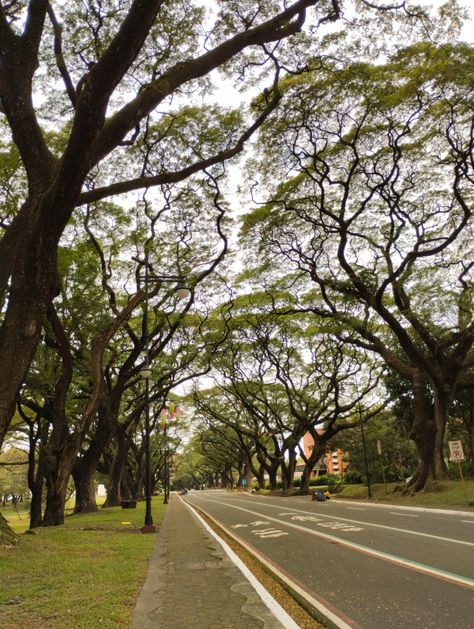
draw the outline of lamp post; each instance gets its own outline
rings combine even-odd
[[[145,359],[144,365],[140,370],[140,376],[145,382],[145,486],[146,508],[144,526],[140,529],[144,533],[156,532],[156,528],[153,522],[151,507],[151,467],[150,444],[150,415],[149,392],[149,380],[151,376],[151,372],[149,356],[148,306],[148,257],[146,253],[145,260],[145,273],[144,277],[145,289],[145,308],[143,318],[144,340]]]
[[[175,406],[171,401],[167,406],[168,407],[162,409],[160,413],[161,419],[161,424],[164,435],[164,443],[165,447],[164,454],[164,498],[163,503],[168,505],[170,490],[169,458],[169,452],[167,434],[167,427],[171,419],[178,418],[181,413],[181,409],[179,406]]]
[[[369,472],[367,454],[364,429],[361,407],[359,402],[358,406],[360,426],[362,441],[363,450],[365,467],[366,472],[367,484],[367,495],[370,500],[372,496],[371,489],[371,484]]]
[[[359,423],[360,427],[365,467],[367,482],[367,496],[370,500],[372,496],[371,488],[371,484],[369,471],[368,464],[366,444],[365,437],[364,426],[361,407],[357,377],[355,383],[355,388],[357,399],[357,405],[359,417]]]
[[[161,284],[173,283],[176,284],[176,295],[179,300],[187,298],[191,295],[191,291],[184,284],[184,280],[181,276],[167,275],[160,276],[149,274],[148,249],[146,245],[144,263],[145,269],[143,277],[144,282],[145,304],[143,319],[144,355],[144,364],[140,371],[140,376],[145,382],[145,488],[146,508],[144,524],[141,529],[142,533],[156,532],[156,527],[153,523],[151,507],[151,465],[150,442],[150,396],[149,381],[152,373],[150,361],[149,342],[148,307],[148,301],[149,294],[148,290],[150,281]]]

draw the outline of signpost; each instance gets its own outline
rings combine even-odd
[[[452,441],[448,441],[449,453],[449,460],[458,463],[460,477],[462,482],[463,489],[467,502],[468,500],[467,492],[462,471],[461,462],[465,460],[462,444],[461,440],[454,440]]]
[[[461,440],[456,440],[454,441],[448,441],[449,451],[449,460],[457,462],[464,461],[465,459]]]

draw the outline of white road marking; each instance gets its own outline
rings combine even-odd
[[[338,516],[338,520],[343,521],[350,522],[357,525],[368,526],[385,530],[395,531],[436,540],[474,547],[474,543],[456,539],[415,531],[370,522],[362,521],[341,517]],[[272,508],[281,509],[281,505],[274,505],[267,503],[263,503],[252,500],[252,504],[259,504],[263,506],[267,506]],[[296,513],[313,514],[313,512],[309,512],[305,510],[297,509],[289,507],[287,511],[292,511]],[[321,513],[320,516],[323,518],[332,518],[332,516]]]
[[[474,524],[474,520],[461,520],[461,522],[472,524]]]
[[[304,533],[325,539],[340,544],[340,545],[382,560],[432,576],[440,578],[462,586],[474,589],[474,579],[456,574],[411,560],[405,559],[396,555],[377,550],[339,537],[311,529],[289,522],[283,522],[282,520],[269,516],[265,516],[270,520],[282,525],[292,528]],[[260,513],[232,504],[213,499],[202,498],[203,501],[209,500],[214,503],[222,504],[228,507],[249,513],[253,515],[262,516]]]
[[[391,512],[389,512],[390,514],[402,517],[412,517],[416,518],[420,516],[417,515],[405,513]]]
[[[251,531],[254,534],[261,538],[273,538],[288,535],[290,534],[279,529],[269,528],[267,529],[255,529]]]
[[[327,528],[331,528],[332,530],[355,531],[361,531],[365,529],[359,527],[355,527],[352,525],[341,522],[335,521],[326,521],[319,517],[313,516],[296,515],[291,512],[282,512],[277,515],[282,516],[290,516],[292,520],[300,521],[303,522],[307,521],[315,523],[319,526]]]
[[[347,507],[347,509],[354,510],[362,511],[366,511],[366,509],[357,507]]]

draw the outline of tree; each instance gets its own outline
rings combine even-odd
[[[401,431],[399,421],[387,411],[383,411],[364,424],[365,440],[365,451],[361,436],[361,431],[356,427],[352,430],[341,433],[334,439],[334,445],[344,451],[347,466],[345,478],[351,482],[360,479],[366,482],[365,454],[367,456],[369,476],[372,482],[382,483],[384,479],[389,482],[399,481],[403,482],[415,471],[417,462],[416,449],[408,437],[408,433]],[[380,442],[382,456],[377,449],[377,442]],[[365,410],[361,409],[362,418]],[[381,464],[383,464],[383,474]]]
[[[268,202],[245,217],[243,232],[271,256],[277,255],[292,271],[293,292],[300,291],[298,304],[285,310],[310,312],[341,324],[341,338],[377,355],[411,384],[415,404],[410,433],[419,453],[419,465],[410,483],[416,491],[423,488],[428,478],[446,478],[443,450],[446,422],[456,391],[472,384],[471,358],[474,335],[472,300],[472,263],[466,260],[466,252],[472,251],[471,222],[474,135],[472,126],[473,104],[469,84],[473,59],[473,49],[462,44],[439,47],[422,42],[393,56],[385,65],[358,63],[341,67],[335,62],[313,68],[304,76],[290,79],[285,86],[287,95],[276,122],[267,127],[262,139],[266,148],[262,172],[282,172],[281,181]],[[308,278],[315,288],[308,291]]]
[[[13,447],[11,447],[0,456],[0,504],[5,505],[8,500],[12,499],[15,503],[24,499],[24,496],[27,491],[27,453],[23,450]]]
[[[271,311],[276,297],[268,295],[254,294],[250,297],[241,297],[234,302],[230,333],[213,362],[213,372],[217,387],[196,393],[194,403],[210,429],[218,430],[219,425],[231,428],[238,440],[238,449],[243,452],[244,463],[262,487],[267,474],[271,489],[277,488],[277,474],[281,472],[283,489],[292,489],[297,456],[301,456],[305,464],[301,483],[302,491],[308,492],[310,476],[317,461],[324,455],[329,443],[337,433],[359,424],[356,406],[376,388],[380,373],[375,365],[364,369],[365,355],[342,343],[311,316],[280,317]],[[315,446],[307,457],[300,443],[306,433],[311,433]],[[380,403],[367,401],[367,419],[377,413],[381,407]],[[355,380],[360,377],[360,388],[355,387]]]
[[[244,77],[247,64],[254,68],[277,56],[279,42],[301,31],[309,8],[317,7],[316,21],[336,20],[341,14],[338,0],[327,6],[315,0],[297,0],[279,9],[279,2],[252,2],[243,12],[232,2],[220,3],[215,24],[208,28],[200,6],[186,1],[171,3],[164,0],[88,1],[78,7],[50,0],[34,0],[0,3],[0,104],[20,157],[28,191],[16,212],[9,215],[0,244],[0,303],[4,304],[0,333],[0,445],[10,424],[17,394],[39,342],[44,317],[58,291],[57,252],[61,236],[76,207],[112,196],[183,180],[194,173],[217,164],[241,151],[245,142],[273,109],[278,99],[274,93],[262,101],[253,118],[233,127],[220,149],[182,133],[179,153],[169,149],[173,139],[173,115],[157,110],[189,91],[206,85],[205,76],[237,58]],[[42,104],[35,106],[35,86],[40,85]],[[128,165],[123,176],[113,164]],[[62,79],[62,90],[51,76]],[[131,157],[142,156],[139,165]]]

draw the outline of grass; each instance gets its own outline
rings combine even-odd
[[[144,520],[145,503],[138,503],[136,510],[123,510],[119,507],[103,509],[96,513],[68,517],[64,526],[35,529],[35,534],[21,534],[19,545],[0,549],[0,626],[4,629],[29,629],[33,626],[43,629],[57,628],[61,629],[124,628],[129,626],[136,599],[146,576],[150,554],[155,540],[155,535],[145,535],[139,532]],[[20,513],[21,521],[15,512],[2,511],[11,526],[17,533],[23,533],[28,527],[27,514]],[[153,504],[154,523],[159,525],[164,514],[163,498],[155,498]]]
[[[414,506],[474,511],[474,480],[465,480],[464,485],[459,481],[446,481],[436,482],[429,490],[413,495],[401,495],[398,489],[402,486],[401,483],[387,483],[387,494],[383,484],[375,484],[371,486],[372,492],[372,501],[375,502]],[[357,500],[367,499],[367,487],[363,485],[347,485],[337,494],[337,498]]]

